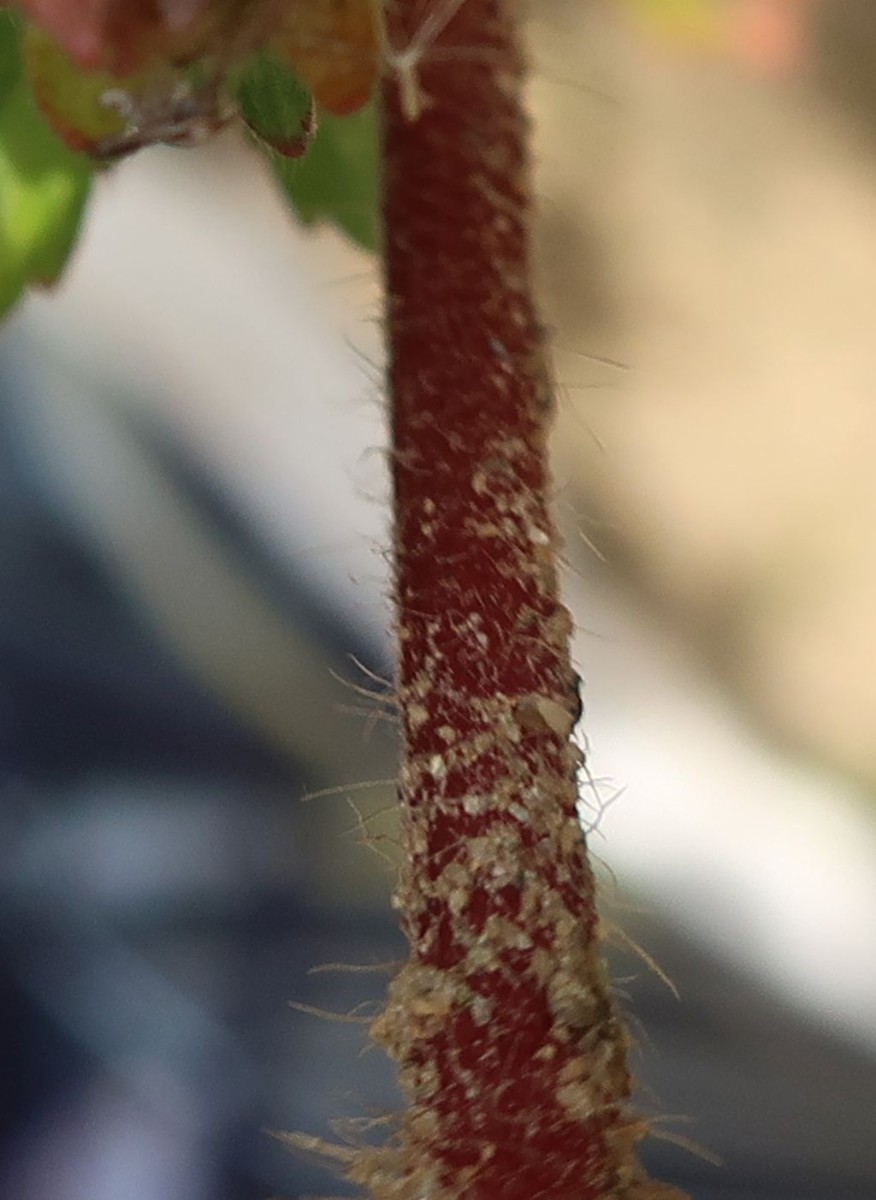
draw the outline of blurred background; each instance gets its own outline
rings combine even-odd
[[[57,294],[29,298],[0,333],[0,918],[4,1061],[0,1196],[14,1200],[244,1200],[347,1191],[312,1162],[291,1156],[270,1131],[352,1136],[398,1106],[390,1069],[364,1033],[402,948],[391,911],[394,758],[379,288],[373,265],[333,234],[297,230],[247,146],[231,135],[199,151],[150,150],[105,177],[70,274]],[[559,414],[554,453],[591,777],[580,807],[599,865],[619,1001],[634,1017],[641,1108],[656,1120],[648,1165],[701,1200],[870,1200],[876,1192],[876,470],[876,10],[870,0],[734,0],[741,36],[710,46],[656,29],[599,0],[541,0],[532,23],[541,291],[554,342]],[[351,1017],[334,1023],[287,1005],[289,1000]]]

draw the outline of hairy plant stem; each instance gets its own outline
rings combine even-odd
[[[379,1200],[584,1200],[671,1194],[645,1179],[633,1151],[646,1126],[630,1118],[626,1038],[611,1000],[601,955],[592,876],[576,811],[580,753],[571,739],[579,702],[569,649],[572,622],[557,593],[558,537],[550,514],[546,438],[552,403],[541,330],[532,300],[530,257],[531,200],[522,94],[524,75],[512,0],[464,0],[418,66],[416,80],[389,75],[383,87],[387,314],[392,409],[399,698],[405,732],[400,779],[406,862],[396,895],[411,953],[373,1033],[397,1061],[409,1107],[391,1144],[363,1154],[350,1171]],[[390,45],[409,46],[423,8],[410,0],[391,0],[386,15]]]

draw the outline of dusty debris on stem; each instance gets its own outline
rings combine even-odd
[[[395,899],[411,950],[372,1033],[396,1061],[409,1107],[387,1146],[362,1151],[347,1170],[377,1200],[550,1200],[656,1200],[676,1193],[645,1178],[634,1151],[647,1126],[628,1112],[627,1039],[611,999],[601,953],[592,874],[576,809],[580,752],[571,737],[578,710],[577,679],[570,660],[571,618],[557,595],[558,538],[550,511],[546,441],[552,406],[542,332],[532,300],[530,253],[531,199],[517,6],[510,0],[462,0],[404,73],[388,70],[383,85],[384,224],[394,492],[399,706],[405,735],[400,777],[405,863]],[[389,0],[383,16],[389,48],[415,45],[423,6],[410,0]]]

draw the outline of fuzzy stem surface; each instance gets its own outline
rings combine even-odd
[[[578,711],[577,680],[570,659],[571,620],[557,593],[558,536],[550,513],[546,441],[552,406],[542,330],[533,304],[530,256],[531,201],[527,125],[522,100],[525,73],[513,0],[463,0],[411,71],[388,72],[383,86],[385,258],[392,417],[399,701],[405,735],[400,777],[405,863],[395,899],[411,949],[373,1033],[396,1060],[409,1107],[391,1144],[365,1154],[352,1172],[378,1200],[636,1200],[672,1194],[644,1178],[634,1150],[646,1127],[628,1115],[627,1041],[611,1000],[600,949],[593,880],[576,808],[581,756],[571,737]],[[388,41],[397,51],[416,43],[424,7],[410,0],[390,0],[386,13]]]

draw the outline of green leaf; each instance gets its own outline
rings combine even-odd
[[[309,224],[319,221],[332,221],[364,248],[375,252],[380,244],[378,213],[378,140],[374,103],[352,116],[336,117],[320,112],[317,136],[304,158],[291,160],[273,156],[274,172],[285,194],[303,222]]]
[[[16,85],[21,75],[20,40],[20,31],[19,24],[9,12],[0,11],[0,103],[1,105],[7,93]]]
[[[31,25],[24,35],[22,49],[24,63],[38,107],[59,137],[74,151],[95,152],[100,145],[120,136],[125,132],[127,122],[119,113],[106,105],[102,99],[109,90],[122,91],[122,82],[105,73],[85,72],[70,59],[60,45],[40,28]]]
[[[37,108],[19,63],[20,29],[0,13],[0,316],[13,305],[27,284],[50,284],[59,276],[76,241],[93,174],[87,160],[67,149],[51,130]]]
[[[249,65],[238,85],[237,98],[243,118],[258,137],[286,197],[302,221],[307,224],[323,221],[333,222],[366,249],[375,250],[379,243],[377,212],[378,192],[378,137],[373,103],[355,114],[339,117],[320,111],[316,137],[301,157],[285,157],[270,148],[294,146],[307,124],[311,96],[289,68],[268,55],[261,55]]]
[[[281,155],[288,154],[291,146],[293,158],[301,152],[299,146],[302,133],[307,127],[313,103],[310,93],[289,69],[269,54],[260,54],[249,63],[238,84],[237,101],[241,117],[253,133]]]

